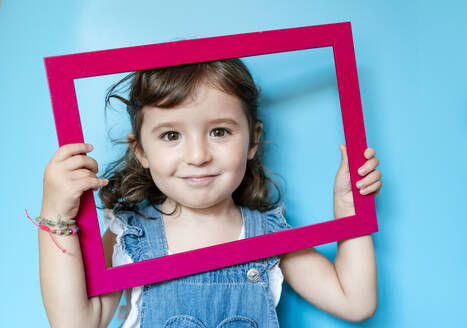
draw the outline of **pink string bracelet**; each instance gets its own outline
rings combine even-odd
[[[33,219],[28,215],[27,209],[25,209],[26,214],[27,216],[33,224],[35,224],[38,228],[43,230],[47,232],[54,243],[63,253],[66,253],[66,250],[60,247],[54,238],[53,239],[52,233],[54,233],[60,235],[72,235],[77,233],[78,231],[78,227],[69,228],[65,230],[66,231],[60,229],[52,230],[48,227],[46,225],[40,224],[35,223]]]

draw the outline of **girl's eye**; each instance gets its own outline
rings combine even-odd
[[[160,135],[161,139],[163,139],[167,141],[175,141],[179,139],[179,133],[174,131],[170,131]]]
[[[216,137],[221,137],[225,136],[225,135],[230,133],[227,129],[223,128],[216,128],[211,131],[211,135],[215,136]]]
[[[164,133],[159,137],[162,139],[166,141],[176,141],[180,139],[180,133],[179,133],[175,131],[169,131]],[[228,134],[230,134],[230,133],[227,129],[223,128],[216,128],[212,130],[210,135],[216,137],[223,137]]]

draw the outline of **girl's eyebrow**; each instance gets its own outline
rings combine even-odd
[[[232,118],[221,118],[217,119],[211,120],[206,123],[211,124],[217,124],[224,123],[229,124],[236,127],[240,127],[240,125],[237,121]],[[163,122],[157,125],[152,128],[151,133],[153,133],[159,129],[166,127],[168,128],[172,128],[175,126],[179,125],[180,123],[176,121],[166,121],[168,122]]]

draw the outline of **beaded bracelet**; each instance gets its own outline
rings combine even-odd
[[[35,221],[40,224],[44,224],[52,226],[57,226],[62,228],[68,226],[74,225],[76,222],[77,221],[73,219],[67,220],[62,220],[61,216],[59,214],[56,221],[40,217],[36,217]]]
[[[77,226],[73,226],[75,227],[70,227],[63,229],[59,229],[51,230],[50,229],[51,233],[59,235],[65,235],[65,236],[77,234],[79,230]]]
[[[46,231],[49,235],[51,239],[58,248],[64,253],[67,251],[61,247],[53,237],[52,234],[65,235],[72,235],[77,234],[78,230],[78,226],[69,228],[69,224],[70,225],[74,224],[75,220],[61,221],[61,217],[59,215],[56,223],[50,220],[51,224],[49,225],[58,225],[59,221],[61,225],[58,229],[52,230],[46,225],[41,223],[37,224],[29,215],[25,208],[26,215],[28,219],[40,229]],[[45,223],[47,219],[39,217],[35,219],[36,221]],[[73,223],[69,222],[73,221]]]

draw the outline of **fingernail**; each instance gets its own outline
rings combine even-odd
[[[359,174],[361,175],[365,174],[366,170],[364,168],[360,168],[358,171]]]
[[[363,186],[363,182],[360,181],[356,183],[357,188],[359,188]]]
[[[93,148],[94,147],[90,144],[87,144],[88,149],[92,150]]]

